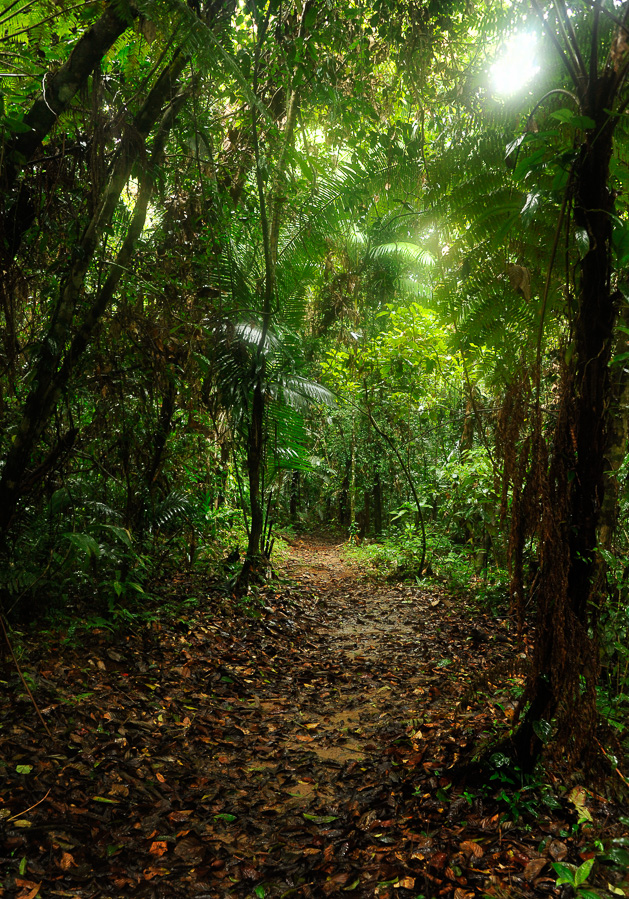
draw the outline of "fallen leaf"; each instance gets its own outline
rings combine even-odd
[[[18,877],[16,880],[16,885],[22,888],[22,892],[17,895],[15,899],[35,899],[41,887],[41,883],[36,883]]]
[[[523,872],[523,876],[528,882],[532,882],[536,878],[537,878],[547,863],[546,858],[537,858],[528,862]]]
[[[68,870],[72,867],[76,867],[76,863],[71,853],[63,851],[59,864],[62,870]]]
[[[476,858],[480,858],[484,856],[484,851],[482,847],[477,843],[473,841],[463,841],[460,845],[460,849],[464,852],[468,853],[472,856]]]
[[[150,854],[160,857],[166,853],[168,849],[167,841],[154,841],[151,845],[149,850]]]
[[[568,850],[565,844],[561,841],[553,840],[548,847],[548,853],[554,861],[563,861],[567,856]]]

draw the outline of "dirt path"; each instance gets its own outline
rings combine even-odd
[[[509,717],[508,671],[517,668],[517,652],[504,625],[434,590],[373,582],[344,562],[342,546],[312,541],[295,543],[282,580],[265,591],[252,616],[225,617],[220,598],[180,605],[179,613],[116,635],[96,627],[79,642],[41,641],[28,652],[29,677],[54,740],[46,738],[16,674],[7,671],[5,696],[0,702],[0,756],[4,761],[5,787],[0,805],[0,896],[23,899],[121,897],[227,899],[231,897],[450,897],[547,895],[556,882],[551,860],[579,861],[582,844],[571,807],[527,810],[499,799],[500,781],[477,794],[452,784],[448,772],[461,753]]]

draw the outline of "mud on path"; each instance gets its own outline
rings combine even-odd
[[[473,794],[452,783],[448,773],[456,759],[499,721],[509,724],[509,686],[518,681],[518,652],[505,625],[439,590],[374,581],[345,561],[342,545],[296,540],[280,580],[265,590],[254,616],[229,616],[230,603],[218,597],[182,605],[176,619],[163,617],[122,634],[96,627],[79,642],[51,638],[48,645],[32,645],[24,661],[52,740],[45,733],[16,674],[7,669],[0,709],[0,748],[5,786],[0,803],[0,897],[208,897],[451,897],[548,895],[555,883],[551,860],[580,861],[578,835],[565,837],[575,812],[567,806],[546,815],[535,808],[533,829],[524,809],[510,809],[496,797],[497,788]]]

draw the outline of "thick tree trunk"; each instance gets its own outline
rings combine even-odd
[[[607,439],[605,458],[604,493],[599,515],[598,534],[598,548],[610,551],[618,520],[618,502],[620,490],[619,472],[626,455],[629,435],[629,371],[626,358],[611,367],[611,399],[608,418]],[[619,314],[624,327],[618,333],[614,350],[616,356],[629,358],[629,335],[625,329],[629,329],[629,308],[624,303]]]
[[[596,633],[600,597],[596,594],[597,530],[604,499],[608,413],[611,393],[609,367],[616,310],[615,297],[611,288],[611,230],[613,199],[608,184],[614,125],[607,112],[613,102],[608,96],[606,80],[602,77],[596,87],[597,108],[588,112],[598,124],[586,136],[574,174],[574,213],[576,226],[587,230],[590,248],[582,260],[577,314],[573,326],[573,357],[564,376],[541,532],[541,571],[533,671],[525,698],[531,703],[514,740],[517,760],[525,767],[531,767],[542,748],[541,733],[554,720],[556,745],[578,759],[591,752],[596,721],[596,688],[598,672]]]

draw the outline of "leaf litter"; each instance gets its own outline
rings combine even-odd
[[[374,897],[526,897],[558,895],[556,865],[579,867],[593,855],[594,839],[615,851],[620,864],[605,869],[605,884],[616,895],[629,895],[622,862],[626,854],[628,812],[583,788],[562,793],[551,771],[536,792],[505,782],[497,767],[495,781],[472,790],[453,778],[453,765],[489,735],[507,731],[513,715],[513,699],[524,678],[527,646],[513,637],[506,623],[439,589],[378,582],[348,566],[333,543],[298,542],[281,581],[265,590],[256,617],[234,614],[218,592],[169,620],[167,615],[122,634],[97,626],[80,642],[64,641],[62,633],[25,645],[31,687],[54,739],[44,733],[17,673],[5,666],[0,711],[0,897],[125,897]],[[171,587],[182,595],[199,587],[184,580]]]

